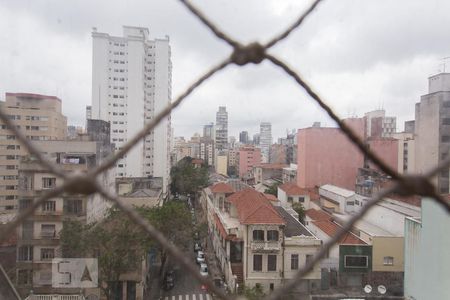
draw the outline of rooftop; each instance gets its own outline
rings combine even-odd
[[[314,221],[331,220],[333,220],[333,216],[329,214],[322,210],[313,209],[309,209],[305,211],[306,216],[307,216]]]
[[[302,224],[290,214],[282,207],[280,206],[275,207],[275,208],[282,217],[286,223],[285,230],[285,235],[286,237],[299,236],[313,236],[311,232],[310,233],[303,224]]]
[[[337,195],[340,195],[344,197],[350,197],[354,195],[355,193],[356,192],[352,191],[336,186],[328,184],[320,186],[319,191],[319,195],[320,193],[320,191],[323,190],[328,191]]]
[[[287,183],[285,183],[279,186],[280,189],[286,192],[287,195],[308,195],[309,193],[310,192],[306,189],[301,188],[297,185],[295,183],[289,182]]]
[[[220,182],[215,184],[210,188],[213,193],[233,193],[234,191],[233,187],[228,184],[223,182]]]
[[[332,221],[328,220],[323,220],[319,221],[313,221],[312,223],[316,226],[327,235],[331,237],[335,236],[336,234],[342,227],[336,223]],[[362,240],[357,237],[357,236],[350,232],[346,232],[344,236],[337,242],[340,244],[367,244]]]
[[[238,218],[241,224],[274,224],[283,225],[286,223],[283,219],[272,205],[269,200],[264,194],[257,191],[253,189],[246,189],[239,192],[237,192],[228,197],[227,196],[227,200],[236,206],[238,214]]]

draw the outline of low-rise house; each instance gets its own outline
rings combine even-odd
[[[349,253],[359,253],[360,245],[364,245],[368,244],[351,232],[347,232],[331,249],[326,257],[321,262],[321,267],[327,269],[345,271],[348,269],[359,268],[354,266],[349,262],[346,261],[345,256]],[[326,242],[332,238],[342,227],[338,223],[334,221],[333,216],[321,210],[309,209],[304,213],[306,214],[305,223],[308,229],[315,235],[324,242]],[[347,245],[345,253],[341,252],[340,249],[342,245]],[[370,262],[371,260],[371,254],[370,256]]]
[[[263,163],[253,166],[253,173],[255,180],[255,184],[261,183],[268,179],[275,179],[281,181],[282,179],[282,174],[283,168],[287,167],[287,165],[286,164],[274,163]]]
[[[300,223],[280,206],[274,207],[269,199],[264,194],[252,189],[245,189],[234,193],[229,185],[222,183],[205,189],[203,201],[206,201],[206,207],[210,238],[213,244],[214,251],[224,274],[226,282],[233,291],[243,284],[249,288],[259,284],[266,292],[281,286],[292,277],[296,270],[315,254],[320,246],[320,241]],[[304,280],[301,286],[304,289],[314,288],[320,277],[320,270],[316,268]]]
[[[301,188],[293,182],[288,182],[278,186],[277,196],[280,202],[283,207],[290,207],[294,203],[301,203],[305,209],[310,209],[310,193],[308,189]]]
[[[334,212],[338,212],[342,213],[347,212],[353,212],[355,204],[355,196],[356,196],[355,192],[336,186],[327,184],[319,187],[320,202],[321,206],[329,210],[333,210]]]
[[[142,206],[147,207],[162,206],[163,202],[163,195],[162,191],[163,185],[163,181],[162,177],[124,177],[122,178],[116,178],[116,190],[117,194],[122,201],[129,206],[133,206],[140,207]]]

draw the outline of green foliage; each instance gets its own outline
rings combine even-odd
[[[205,165],[199,168],[194,167],[191,157],[185,157],[176,164],[170,171],[171,181],[170,189],[172,194],[178,193],[186,195],[189,194],[193,194],[199,190],[200,188],[208,185],[208,167]]]
[[[265,190],[266,195],[267,194],[271,194],[277,197],[278,186],[281,184],[277,182],[273,184],[270,187]]]
[[[243,287],[243,295],[249,300],[257,300],[261,299],[265,297],[265,294],[261,285],[260,284],[256,284],[253,288]]]
[[[301,223],[304,224],[305,220],[305,210],[302,204],[298,202],[294,203],[292,203],[292,207],[298,214],[298,218]]]
[[[141,263],[147,253],[151,247],[159,249],[162,259],[166,256],[164,250],[158,247],[141,228],[132,222],[126,214],[119,210],[111,208],[106,218],[97,224],[84,225],[78,221],[66,221],[61,232],[62,257],[94,257],[98,258],[99,274],[99,280],[105,296],[110,300],[115,288],[115,284],[119,279],[121,274],[136,270],[140,271]],[[186,249],[192,234],[191,227],[186,225],[191,223],[191,216],[185,205],[179,202],[170,202],[162,207],[144,208],[137,208],[138,212],[154,226],[167,238],[179,247]]]

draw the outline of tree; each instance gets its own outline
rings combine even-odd
[[[265,190],[265,193],[270,194],[271,194],[277,197],[278,187],[281,184],[277,182],[273,184],[270,187]]]
[[[292,203],[292,209],[298,213],[298,219],[303,225],[305,221],[305,210],[303,206],[300,202],[295,202],[297,203]]]
[[[227,173],[229,177],[234,178],[238,176],[238,174],[236,166],[229,166],[227,169]]]
[[[116,293],[117,284],[121,275],[136,270],[140,270],[142,261],[151,248],[157,249],[161,257],[162,264],[161,272],[168,257],[163,248],[154,242],[139,226],[132,222],[124,212],[115,208],[111,208],[106,217],[101,222],[88,225],[84,225],[77,221],[71,221],[65,222],[61,233],[62,257],[94,257],[98,258],[99,274],[99,285],[107,299],[113,299],[112,295]],[[191,220],[190,214],[184,203],[176,202],[170,202],[161,207],[145,208],[137,208],[138,212],[154,226],[170,241],[181,248],[187,248],[193,231],[189,225]]]
[[[261,285],[259,284],[254,284],[256,285],[252,288],[249,288],[244,286],[243,291],[243,293],[246,299],[251,300],[258,300],[264,298],[265,294]]]
[[[172,194],[178,193],[187,195],[196,193],[200,188],[208,185],[208,168],[204,163],[200,168],[196,168],[192,162],[192,157],[186,157],[181,160],[173,167],[170,172],[171,180],[170,188]]]

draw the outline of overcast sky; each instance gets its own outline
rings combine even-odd
[[[299,29],[270,51],[299,71],[337,112],[342,117],[361,116],[364,112],[383,107],[389,115],[397,116],[397,128],[403,131],[403,121],[414,118],[414,104],[427,90],[427,77],[443,70],[442,58],[450,56],[450,1],[397,0],[393,1],[329,0],[323,2]],[[91,35],[92,27],[112,35],[122,35],[122,25],[149,27],[151,38],[170,36],[173,66],[173,94],[174,98],[212,65],[226,57],[230,51],[228,45],[218,40],[177,1],[164,0],[158,1],[62,0],[0,0],[0,99],[4,100],[4,92],[26,92],[56,95],[63,100],[63,110],[70,124],[84,125],[85,107],[91,103]],[[286,129],[296,129],[310,126],[315,121],[321,121],[323,125],[334,126],[330,120],[293,81],[273,66],[266,62],[259,65],[249,65],[242,68],[232,66],[216,76],[191,95],[173,114],[172,118],[176,136],[190,137],[194,132],[201,132],[203,124],[215,121],[215,114],[219,105],[226,105],[229,113],[229,135],[238,136],[238,131],[247,130],[252,135],[258,131],[260,121],[271,121],[274,139],[285,135]],[[281,31],[297,17],[310,2],[298,0],[288,1],[206,1],[194,1],[224,31],[242,42],[265,41]],[[450,59],[446,68],[450,71]]]

